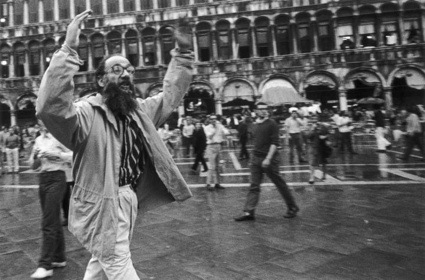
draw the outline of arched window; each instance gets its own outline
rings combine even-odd
[[[38,41],[31,41],[29,44],[29,69],[30,75],[39,75],[40,73],[40,45]]]
[[[24,77],[25,75],[24,64],[25,66],[25,47],[23,43],[19,42],[16,42],[14,46],[14,52],[15,72],[15,76],[18,77]]]
[[[290,30],[289,26],[290,20],[288,16],[286,15],[280,15],[275,18],[276,33],[276,37],[277,51],[278,55],[283,55],[290,54],[291,52],[291,41]]]
[[[329,11],[319,11],[316,16],[317,21],[318,47],[319,51],[329,51],[334,49],[334,40],[332,22],[332,13]]]
[[[86,10],[86,0],[74,0],[75,12],[75,14],[79,14]]]
[[[56,48],[54,39],[50,38],[48,38],[43,42],[43,46],[45,62],[45,69],[47,69],[50,63],[52,57],[54,53]]]
[[[117,31],[114,30],[107,34],[107,42],[108,50],[109,54],[122,53],[122,47],[121,38],[121,34]]]
[[[372,47],[376,47],[377,45],[375,26],[375,22],[376,16],[375,7],[370,5],[366,5],[368,6],[363,6],[359,8],[359,19],[360,17],[359,31],[360,45],[365,48]]]
[[[141,2],[141,9],[144,10],[151,9],[153,8],[153,4],[152,1],[154,0],[144,0],[142,1]]]
[[[250,25],[250,21],[245,18],[241,18],[236,21],[235,25],[236,25],[237,38],[238,50],[238,58],[249,58],[251,55],[251,46]]]
[[[134,2],[135,0],[124,0],[124,10],[125,12],[130,11],[134,11],[135,9],[135,2]],[[137,1],[139,0],[136,0]]]
[[[53,0],[45,0],[43,1],[44,17],[44,21],[52,21],[54,20],[54,16],[53,9],[54,5]]]
[[[271,51],[272,49],[271,42],[272,42],[269,30],[269,19],[265,17],[260,17],[255,20],[256,38],[257,50],[258,56],[263,57],[270,56]]]
[[[404,9],[403,18],[404,28],[405,40],[407,40],[407,43],[418,43],[422,42],[422,30],[421,9],[420,4],[414,1],[410,1],[403,4],[403,11]]]
[[[36,23],[39,21],[38,14],[38,4],[39,0],[30,0],[28,1],[29,19],[29,23]]]
[[[198,43],[198,53],[199,61],[210,61],[212,53],[211,46],[211,26],[209,23],[205,22],[201,22],[196,26],[196,30]]]
[[[88,61],[89,57],[88,52],[88,40],[86,36],[81,34],[79,37],[79,41],[78,52],[80,59],[83,60],[84,64],[82,65],[80,65],[79,71],[87,71],[88,69]]]
[[[107,1],[107,4],[108,14],[118,13],[119,12],[119,8],[118,3],[120,1]]]
[[[337,45],[342,49],[355,49],[355,42],[353,28],[353,9],[346,7],[337,10],[337,37]]]
[[[98,33],[96,34],[94,34],[91,38],[92,43],[93,63],[93,67],[96,69],[99,65],[99,64],[102,60],[105,54],[104,43],[104,36]]]
[[[143,52],[143,57],[144,65],[148,65],[147,66],[156,64],[156,52],[155,39],[156,31],[152,28],[148,27],[148,28],[143,29],[142,34]]]
[[[22,25],[23,23],[23,1],[14,1],[14,16],[15,14],[14,23],[16,25]]]
[[[9,71],[10,55],[11,49],[9,45],[8,45],[5,44],[0,47],[0,74],[1,78],[8,78],[9,76]]]
[[[177,0],[177,6],[181,6],[179,7],[184,6],[188,6],[189,4],[189,0]]]
[[[169,0],[157,0],[158,2],[158,7],[161,8],[166,8],[171,7],[171,1]]]
[[[58,1],[59,7],[59,19],[66,19],[70,18],[70,13],[69,4],[70,6],[69,0],[60,0]]]
[[[128,58],[131,64],[136,67],[139,65],[139,55],[138,42],[138,38],[137,31],[131,29],[127,31],[125,35],[126,41],[125,41],[127,53]]]
[[[171,56],[170,51],[174,48],[175,44],[175,42],[173,38],[173,30],[169,27],[164,27],[160,29],[160,38],[162,53],[163,64],[168,64],[171,60]]]
[[[223,20],[216,23],[217,36],[218,54],[218,59],[220,60],[224,60],[231,59],[232,57],[231,39],[230,24],[228,21]]]
[[[296,19],[298,35],[298,39],[299,45],[298,43],[299,52],[303,53],[307,53],[312,51],[312,46],[310,22],[310,15],[306,13],[302,13],[297,15]]]
[[[94,15],[103,15],[102,0],[91,0],[91,8],[93,12]]]
[[[384,45],[389,46],[395,45],[400,43],[399,37],[400,31],[398,27],[398,20],[399,16],[398,9],[398,5],[394,3],[386,3],[381,6],[381,13],[382,23],[381,25],[382,41]]]

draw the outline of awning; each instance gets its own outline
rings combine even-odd
[[[266,89],[262,96],[257,102],[263,102],[270,106],[278,106],[286,104],[305,103],[312,103],[312,101],[307,99],[296,92],[294,88],[290,87],[274,86]]]

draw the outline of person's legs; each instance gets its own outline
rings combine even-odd
[[[74,182],[67,182],[67,185],[63,201],[62,202],[62,207],[64,219],[64,222],[68,223],[67,222],[69,214],[69,206],[71,194],[71,191],[74,184]]]
[[[19,172],[19,148],[14,148],[16,149],[12,149],[12,153],[13,167],[13,171],[15,172]]]
[[[279,192],[285,201],[288,208],[289,209],[297,208],[294,198],[286,183],[282,177],[280,176],[279,169],[279,161],[277,157],[277,155],[275,155],[270,165],[265,171],[267,175],[276,186]]]
[[[410,135],[406,135],[406,141],[404,154],[402,158],[404,160],[408,160],[409,158],[414,145],[414,136]]]
[[[208,171],[208,167],[205,160],[204,156],[204,152],[203,152],[201,153],[200,154],[200,161],[204,169],[203,168],[203,172]]]
[[[116,241],[113,262],[106,262],[93,256],[88,265],[85,273],[84,280],[101,280],[105,279],[124,280],[139,280],[139,278],[131,260],[130,243],[132,236],[134,225],[137,215],[137,197],[134,191],[129,186],[119,187],[118,208],[118,223]]]
[[[207,177],[207,185],[213,185],[217,183],[218,181],[217,177],[218,171],[218,153],[219,155],[218,145],[209,145],[209,147],[210,151],[208,152],[209,158],[209,164],[210,164]]]
[[[303,155],[303,150],[302,146],[303,144],[303,140],[301,134],[296,134],[296,137],[294,137],[294,140],[297,151],[299,161],[301,162],[305,161]]]
[[[12,149],[6,148],[5,151],[6,151],[7,167],[7,172],[13,172],[13,160]]]
[[[61,202],[65,193],[66,183],[65,173],[62,171],[53,171],[40,174],[40,189],[39,187],[40,200],[42,208],[42,226],[43,238],[41,251],[41,255],[38,266],[50,270],[52,267],[52,262],[65,262],[65,245],[62,227],[60,221],[60,212]]]
[[[292,161],[294,157],[294,145],[295,147],[294,143],[293,134],[289,134],[289,138],[288,142],[289,146],[289,157],[290,161]]]
[[[248,191],[247,198],[244,208],[245,213],[246,212],[253,213],[259,201],[260,195],[261,190],[260,187],[263,177],[263,170],[261,166],[262,162],[265,159],[262,157],[254,156],[253,155],[252,160],[250,167],[251,175],[251,183]]]

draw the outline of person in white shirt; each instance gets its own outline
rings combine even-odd
[[[195,128],[195,127],[192,122],[192,118],[190,117],[189,116],[186,120],[186,122],[183,126],[182,133],[182,142],[183,146],[185,149],[185,153],[186,157],[189,157],[190,155],[190,149],[192,145],[192,139]]]
[[[297,110],[291,110],[290,108],[291,113],[291,117],[290,117],[285,120],[285,124],[286,130],[289,136],[289,147],[290,151],[289,155],[290,157],[290,161],[293,161],[294,155],[294,148],[296,148],[298,155],[299,162],[302,163],[306,162],[303,156],[303,146],[302,148],[303,142],[301,132],[303,128],[308,123],[304,119],[300,117]]]
[[[209,166],[207,177],[207,184],[206,186],[207,190],[212,191],[215,189],[225,189],[220,184],[220,178],[219,169],[220,157],[221,145],[226,139],[225,131],[225,127],[218,121],[216,116],[212,115],[210,118],[210,124],[204,127],[205,132],[207,139],[207,154]]]
[[[353,149],[352,145],[351,132],[351,126],[352,122],[351,117],[350,119],[345,111],[341,111],[339,119],[338,118],[337,123],[340,135],[340,153],[344,152],[345,148],[346,147],[349,153],[353,155],[357,154]]]

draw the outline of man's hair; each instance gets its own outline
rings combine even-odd
[[[99,85],[98,80],[101,79],[106,72],[105,69],[105,64],[108,59],[115,56],[125,57],[122,54],[116,53],[108,55],[107,56],[103,58],[95,72],[96,82],[97,90],[100,91],[101,91],[103,87]]]

